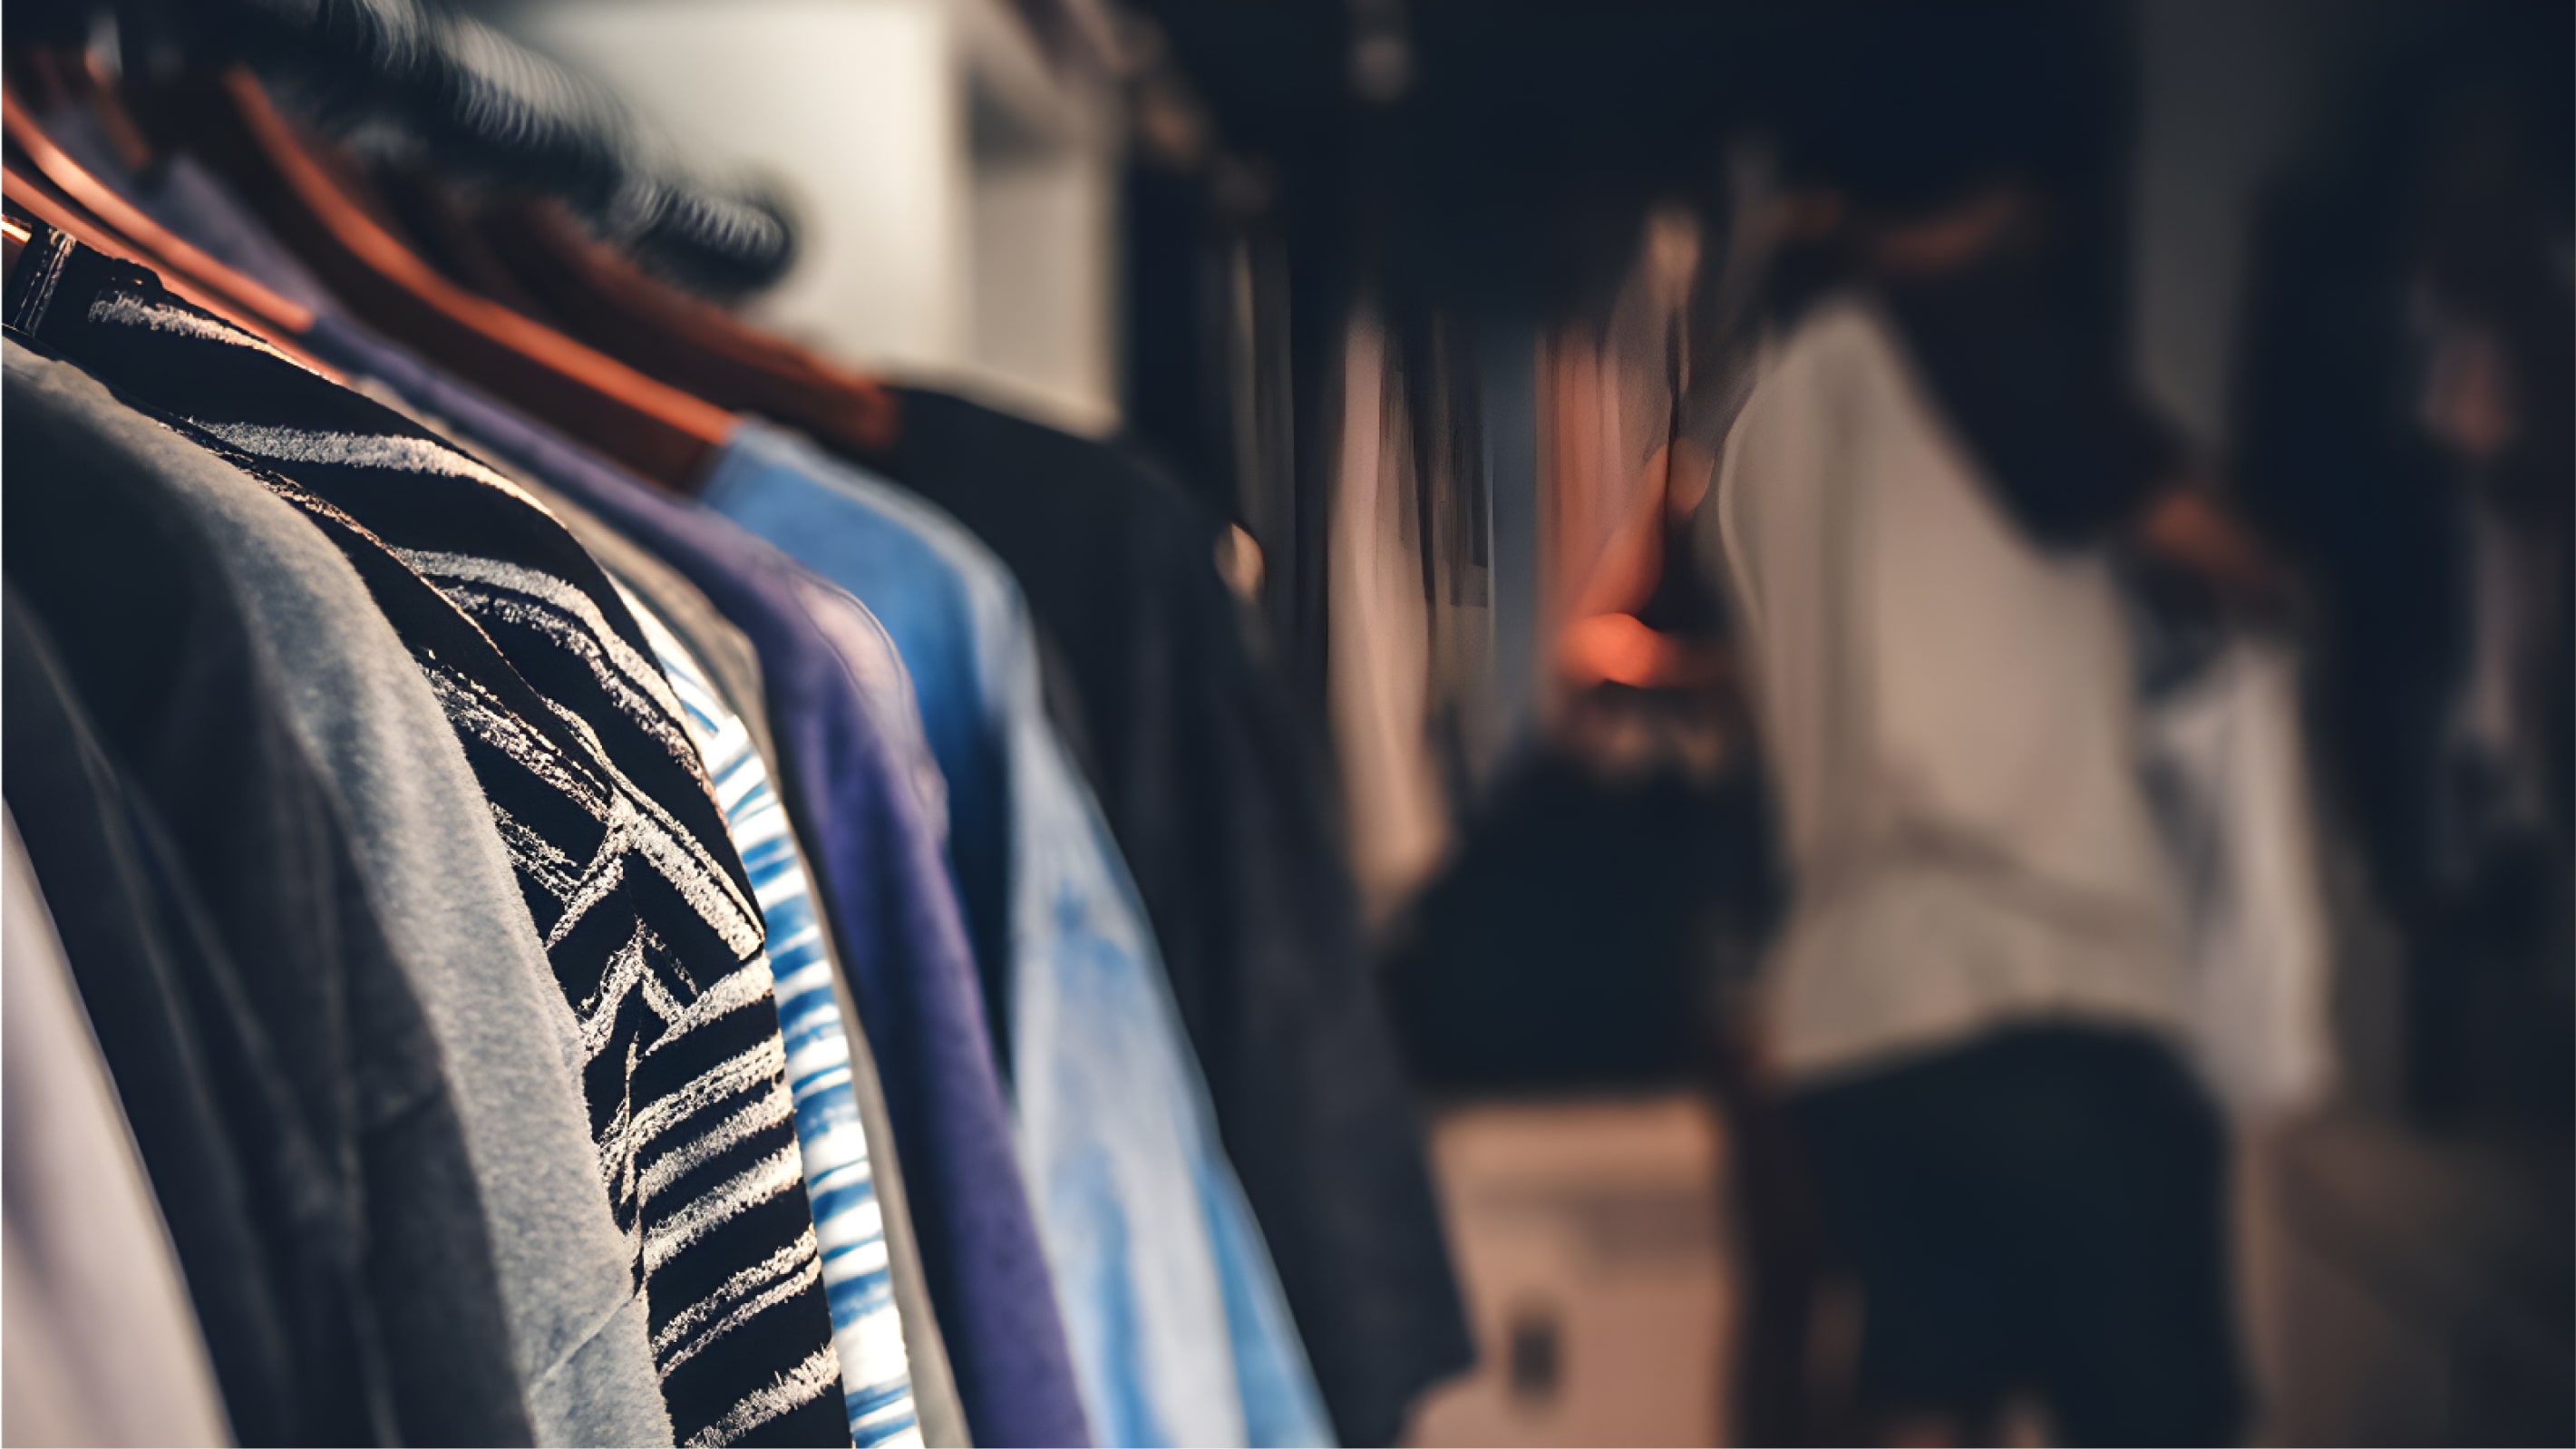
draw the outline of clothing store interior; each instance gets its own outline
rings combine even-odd
[[[5,605],[1,1441],[35,1445],[1218,1446],[2556,1444],[2576,1443],[2576,628],[2576,20],[2555,0],[5,0]]]

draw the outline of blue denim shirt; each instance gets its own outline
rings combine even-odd
[[[1259,1232],[1218,1142],[1204,1083],[1184,1037],[1143,908],[1098,808],[1043,714],[1033,625],[1009,571],[952,518],[794,436],[747,420],[717,461],[702,496],[706,503],[858,595],[885,623],[909,669],[953,799],[997,802],[985,822],[960,811],[951,833],[962,876],[999,861],[1007,892],[1002,979],[1007,982],[1012,1070],[1025,1166],[1091,1419],[1104,1444],[1319,1444],[1331,1429]]]

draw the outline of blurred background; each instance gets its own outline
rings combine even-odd
[[[835,364],[946,388],[1141,455],[1234,525],[1220,567],[1254,607],[1318,761],[1426,1128],[1478,1359],[1411,1408],[1414,1445],[1957,1442],[2565,1443],[2576,1437],[2570,822],[2571,196],[2570,7],[2489,0],[2101,0],[2033,6],[1357,0],[468,0],[466,13],[619,99],[654,153],[776,229],[764,250],[592,226],[656,270]],[[507,286],[475,220],[547,182],[353,120],[338,131],[422,256],[481,291]],[[147,68],[135,26],[77,37],[101,66]]]

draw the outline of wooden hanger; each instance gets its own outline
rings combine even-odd
[[[14,216],[6,229],[9,265],[13,272],[19,252],[32,237],[32,228],[16,217],[30,218],[69,236],[92,249],[153,272],[165,288],[183,300],[264,340],[271,348],[311,371],[345,384],[346,377],[303,350],[297,339],[300,328],[286,324],[294,318],[310,318],[302,309],[266,293],[284,312],[275,316],[256,306],[247,306],[227,287],[196,279],[105,222],[47,183],[21,171],[14,161],[0,168],[0,192]],[[207,258],[205,265],[255,294],[266,291]]]
[[[58,106],[80,106],[95,122],[122,165],[132,174],[146,174],[159,159],[154,148],[122,104],[112,72],[88,51],[71,52],[39,47],[27,54],[23,69],[35,80],[29,91],[38,99],[37,111],[49,113]]]
[[[556,425],[667,487],[693,486],[733,426],[728,412],[658,381],[445,279],[342,193],[247,71],[236,66],[215,77],[194,77],[159,93],[162,140],[182,139],[194,153],[227,177],[284,243],[361,319],[486,390]]]
[[[45,220],[83,241],[152,269],[177,291],[184,283],[217,302],[210,309],[274,341],[289,341],[311,327],[312,313],[172,234],[56,146],[13,93],[0,88],[0,130],[77,219],[71,223]],[[209,304],[191,295],[197,306]]]
[[[124,102],[115,79],[86,54],[66,54],[39,48],[24,56],[22,68],[31,78],[30,88],[49,98],[48,105],[78,106],[87,111],[130,174],[144,175],[163,158]],[[326,154],[315,158],[338,191],[412,251],[419,251],[417,242],[405,233],[364,172],[342,156]],[[185,257],[196,255],[194,248],[174,235],[161,233]],[[116,202],[115,190],[93,182],[90,189],[70,188],[82,195],[94,190]],[[41,136],[41,124],[28,119],[22,115],[22,125]],[[209,259],[200,258],[205,266],[233,275]],[[144,226],[158,228],[140,213],[134,213]]]
[[[558,319],[526,288],[518,274],[497,255],[477,222],[474,207],[420,156],[372,160],[360,176],[368,191],[401,225],[392,229],[409,238],[416,254],[458,285],[531,319],[562,330]]]
[[[765,416],[864,455],[889,449],[899,429],[894,396],[873,381],[784,341],[762,334],[722,310],[651,277],[622,255],[588,236],[558,202],[521,197],[486,207],[482,227],[494,250],[571,330],[635,366],[717,404]]]

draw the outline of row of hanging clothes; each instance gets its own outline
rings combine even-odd
[[[635,145],[612,99],[460,15],[389,0],[128,13],[104,57],[88,14],[12,16],[6,127],[7,1438],[23,1442],[1133,1444],[1389,1442],[1414,1396],[1472,1354],[1415,1117],[1367,969],[1330,803],[1254,609],[1225,582],[1234,531],[1136,456],[939,392],[877,381],[751,329],[708,300],[777,275],[791,236],[775,209]],[[403,175],[326,138],[364,128],[408,134]]]

